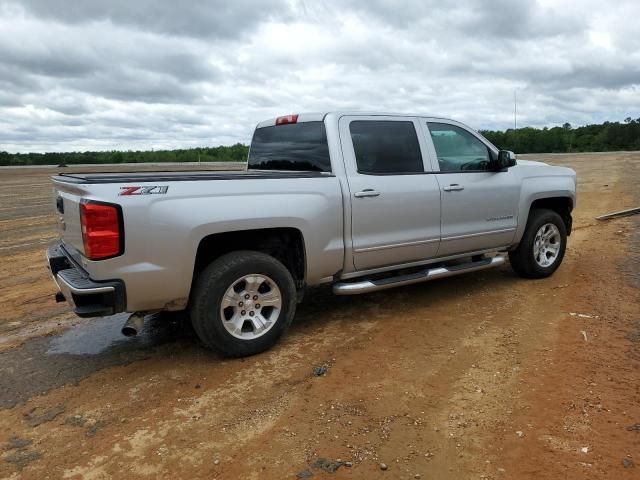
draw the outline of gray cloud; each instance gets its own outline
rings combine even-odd
[[[139,30],[168,35],[211,38],[232,38],[252,29],[258,23],[273,17],[282,17],[287,15],[289,6],[284,0],[261,0],[257,2],[249,0],[216,0],[206,1],[190,0],[176,1],[138,0],[23,0],[18,3],[28,14],[65,23],[90,23],[106,21]],[[8,5],[15,2],[5,1]]]
[[[248,142],[254,125],[262,119],[293,112],[349,109],[421,112],[457,118],[477,128],[504,128],[512,125],[513,91],[518,90],[520,125],[580,124],[640,116],[640,41],[634,19],[640,15],[640,5],[634,0],[619,1],[613,9],[592,0],[569,0],[565,2],[512,0],[458,1],[408,0],[401,4],[391,0],[358,0],[315,2],[300,0],[177,2],[167,0],[115,1],[0,0],[0,150],[21,151],[132,148],[168,148]]]

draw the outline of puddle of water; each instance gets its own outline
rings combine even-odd
[[[39,337],[28,340],[18,348],[0,352],[0,409],[10,408],[27,400],[37,394],[41,394],[65,384],[76,383],[97,371],[114,366],[126,364],[148,358],[157,353],[157,349],[185,340],[183,347],[193,346],[200,349],[188,322],[170,315],[146,317],[142,333],[135,337],[124,337],[120,330],[127,316],[123,314],[107,317],[91,319],[84,323],[71,328],[62,334],[54,337]]]
[[[121,328],[127,317],[125,313],[93,320],[88,323],[82,325],[78,325],[69,329],[61,335],[53,338],[46,353],[47,354],[96,355],[113,346],[135,339],[135,337],[125,337],[120,333]]]
[[[61,335],[53,338],[46,353],[48,355],[98,355],[108,350],[113,351],[123,349],[132,350],[160,345],[180,335],[176,335],[175,323],[156,315],[146,316],[143,330],[133,337],[126,337],[121,333],[121,329],[129,314],[118,314],[112,316],[93,319],[89,322],[69,329]]]

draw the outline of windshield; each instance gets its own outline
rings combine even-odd
[[[256,170],[282,170],[331,172],[331,167],[324,123],[319,121],[265,127],[256,129],[252,141],[248,161],[248,168]]]

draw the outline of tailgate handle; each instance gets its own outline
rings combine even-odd
[[[364,189],[364,190],[354,193],[354,197],[358,198],[371,197],[376,197],[380,195],[380,192],[372,189]]]

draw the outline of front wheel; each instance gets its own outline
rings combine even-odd
[[[191,304],[191,316],[193,327],[201,341],[207,346],[216,350],[229,357],[238,357],[252,355],[263,351],[274,345],[290,324],[295,314],[296,302],[296,289],[294,281],[289,271],[281,262],[270,256],[259,252],[245,251],[237,251],[223,256],[212,262],[201,272],[196,281]]]
[[[559,214],[552,210],[544,209],[536,209],[531,212],[523,237],[518,247],[509,253],[510,263],[515,272],[521,276],[528,278],[543,278],[552,275],[562,262],[565,253],[567,237],[565,223]]]

